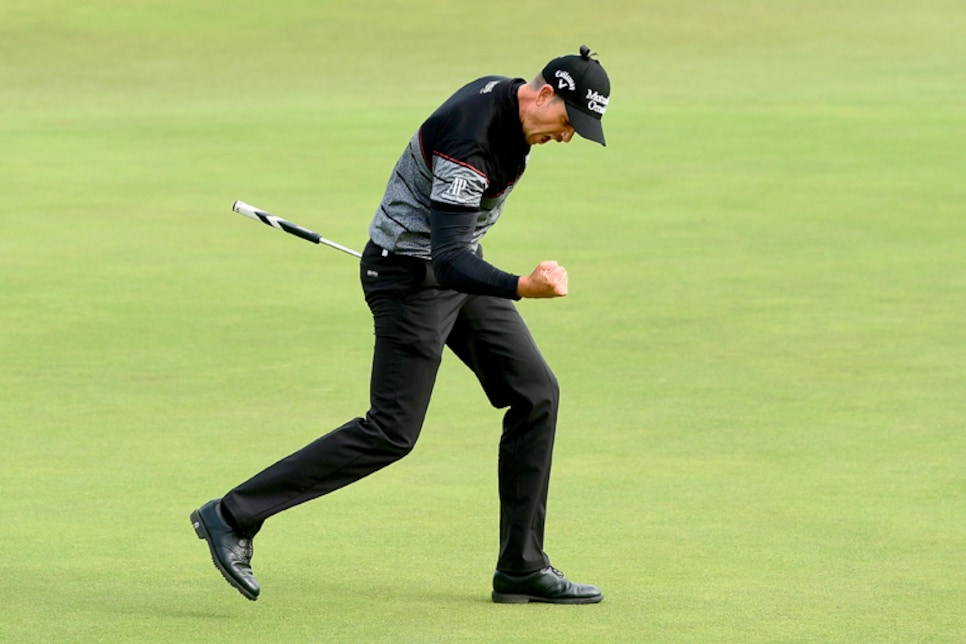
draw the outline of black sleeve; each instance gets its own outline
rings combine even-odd
[[[449,204],[433,202],[430,214],[432,258],[432,265],[435,277],[442,287],[470,294],[491,295],[511,299],[520,299],[517,293],[518,276],[503,271],[486,262],[469,248],[479,211],[472,208],[462,208]]]

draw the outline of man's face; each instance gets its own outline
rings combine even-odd
[[[522,122],[524,134],[529,145],[541,145],[550,141],[554,141],[567,143],[571,140],[575,132],[567,114],[565,102],[554,94],[552,88],[548,85],[543,88],[533,108],[525,116]]]

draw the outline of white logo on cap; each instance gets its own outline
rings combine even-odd
[[[586,98],[588,102],[587,106],[589,110],[603,115],[606,111],[609,98],[604,96],[593,90],[588,89]]]
[[[555,77],[559,79],[558,89],[562,89],[565,87],[569,87],[570,91],[576,91],[576,84],[569,72],[562,70],[557,70],[555,73]]]

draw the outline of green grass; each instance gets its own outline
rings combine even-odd
[[[226,3],[12,0],[0,7],[0,554],[0,638],[4,641],[676,641],[953,642],[966,640],[966,394],[966,188],[966,10],[956,1],[813,3],[803,1],[530,3],[357,2]],[[496,452],[500,418],[456,359],[446,360],[423,436],[412,456],[350,488],[271,519],[256,543],[255,567],[264,595],[252,605],[222,582],[186,521],[190,510],[365,408],[371,329],[352,260],[231,215],[231,202],[242,198],[359,248],[393,162],[421,119],[465,79],[489,73],[531,76],[550,57],[584,43],[598,50],[614,81],[606,150],[584,141],[538,149],[502,220],[488,237],[487,258],[516,273],[552,257],[571,271],[571,295],[565,300],[519,304],[564,387],[546,544],[555,564],[574,578],[600,584],[607,600],[588,607],[497,606],[487,600],[497,545]]]

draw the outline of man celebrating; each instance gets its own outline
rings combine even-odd
[[[413,449],[425,418],[444,348],[449,347],[476,375],[492,406],[506,409],[499,449],[500,543],[491,599],[496,602],[596,603],[603,599],[596,586],[573,583],[551,565],[544,548],[544,525],[559,396],[558,382],[537,347],[512,300],[566,296],[568,287],[567,271],[555,261],[543,261],[527,276],[502,271],[484,260],[480,240],[501,215],[506,199],[526,167],[531,147],[553,141],[568,143],[575,133],[605,145],[601,121],[609,100],[610,84],[607,74],[585,45],[578,54],[555,58],[531,81],[490,75],[463,86],[421,125],[395,166],[372,224],[360,268],[362,287],[374,320],[375,342],[370,384],[370,409],[193,512],[190,517],[198,537],[207,541],[214,563],[229,583],[250,600],[256,600],[261,590],[251,570],[252,540],[270,516],[348,485],[400,459]]]

